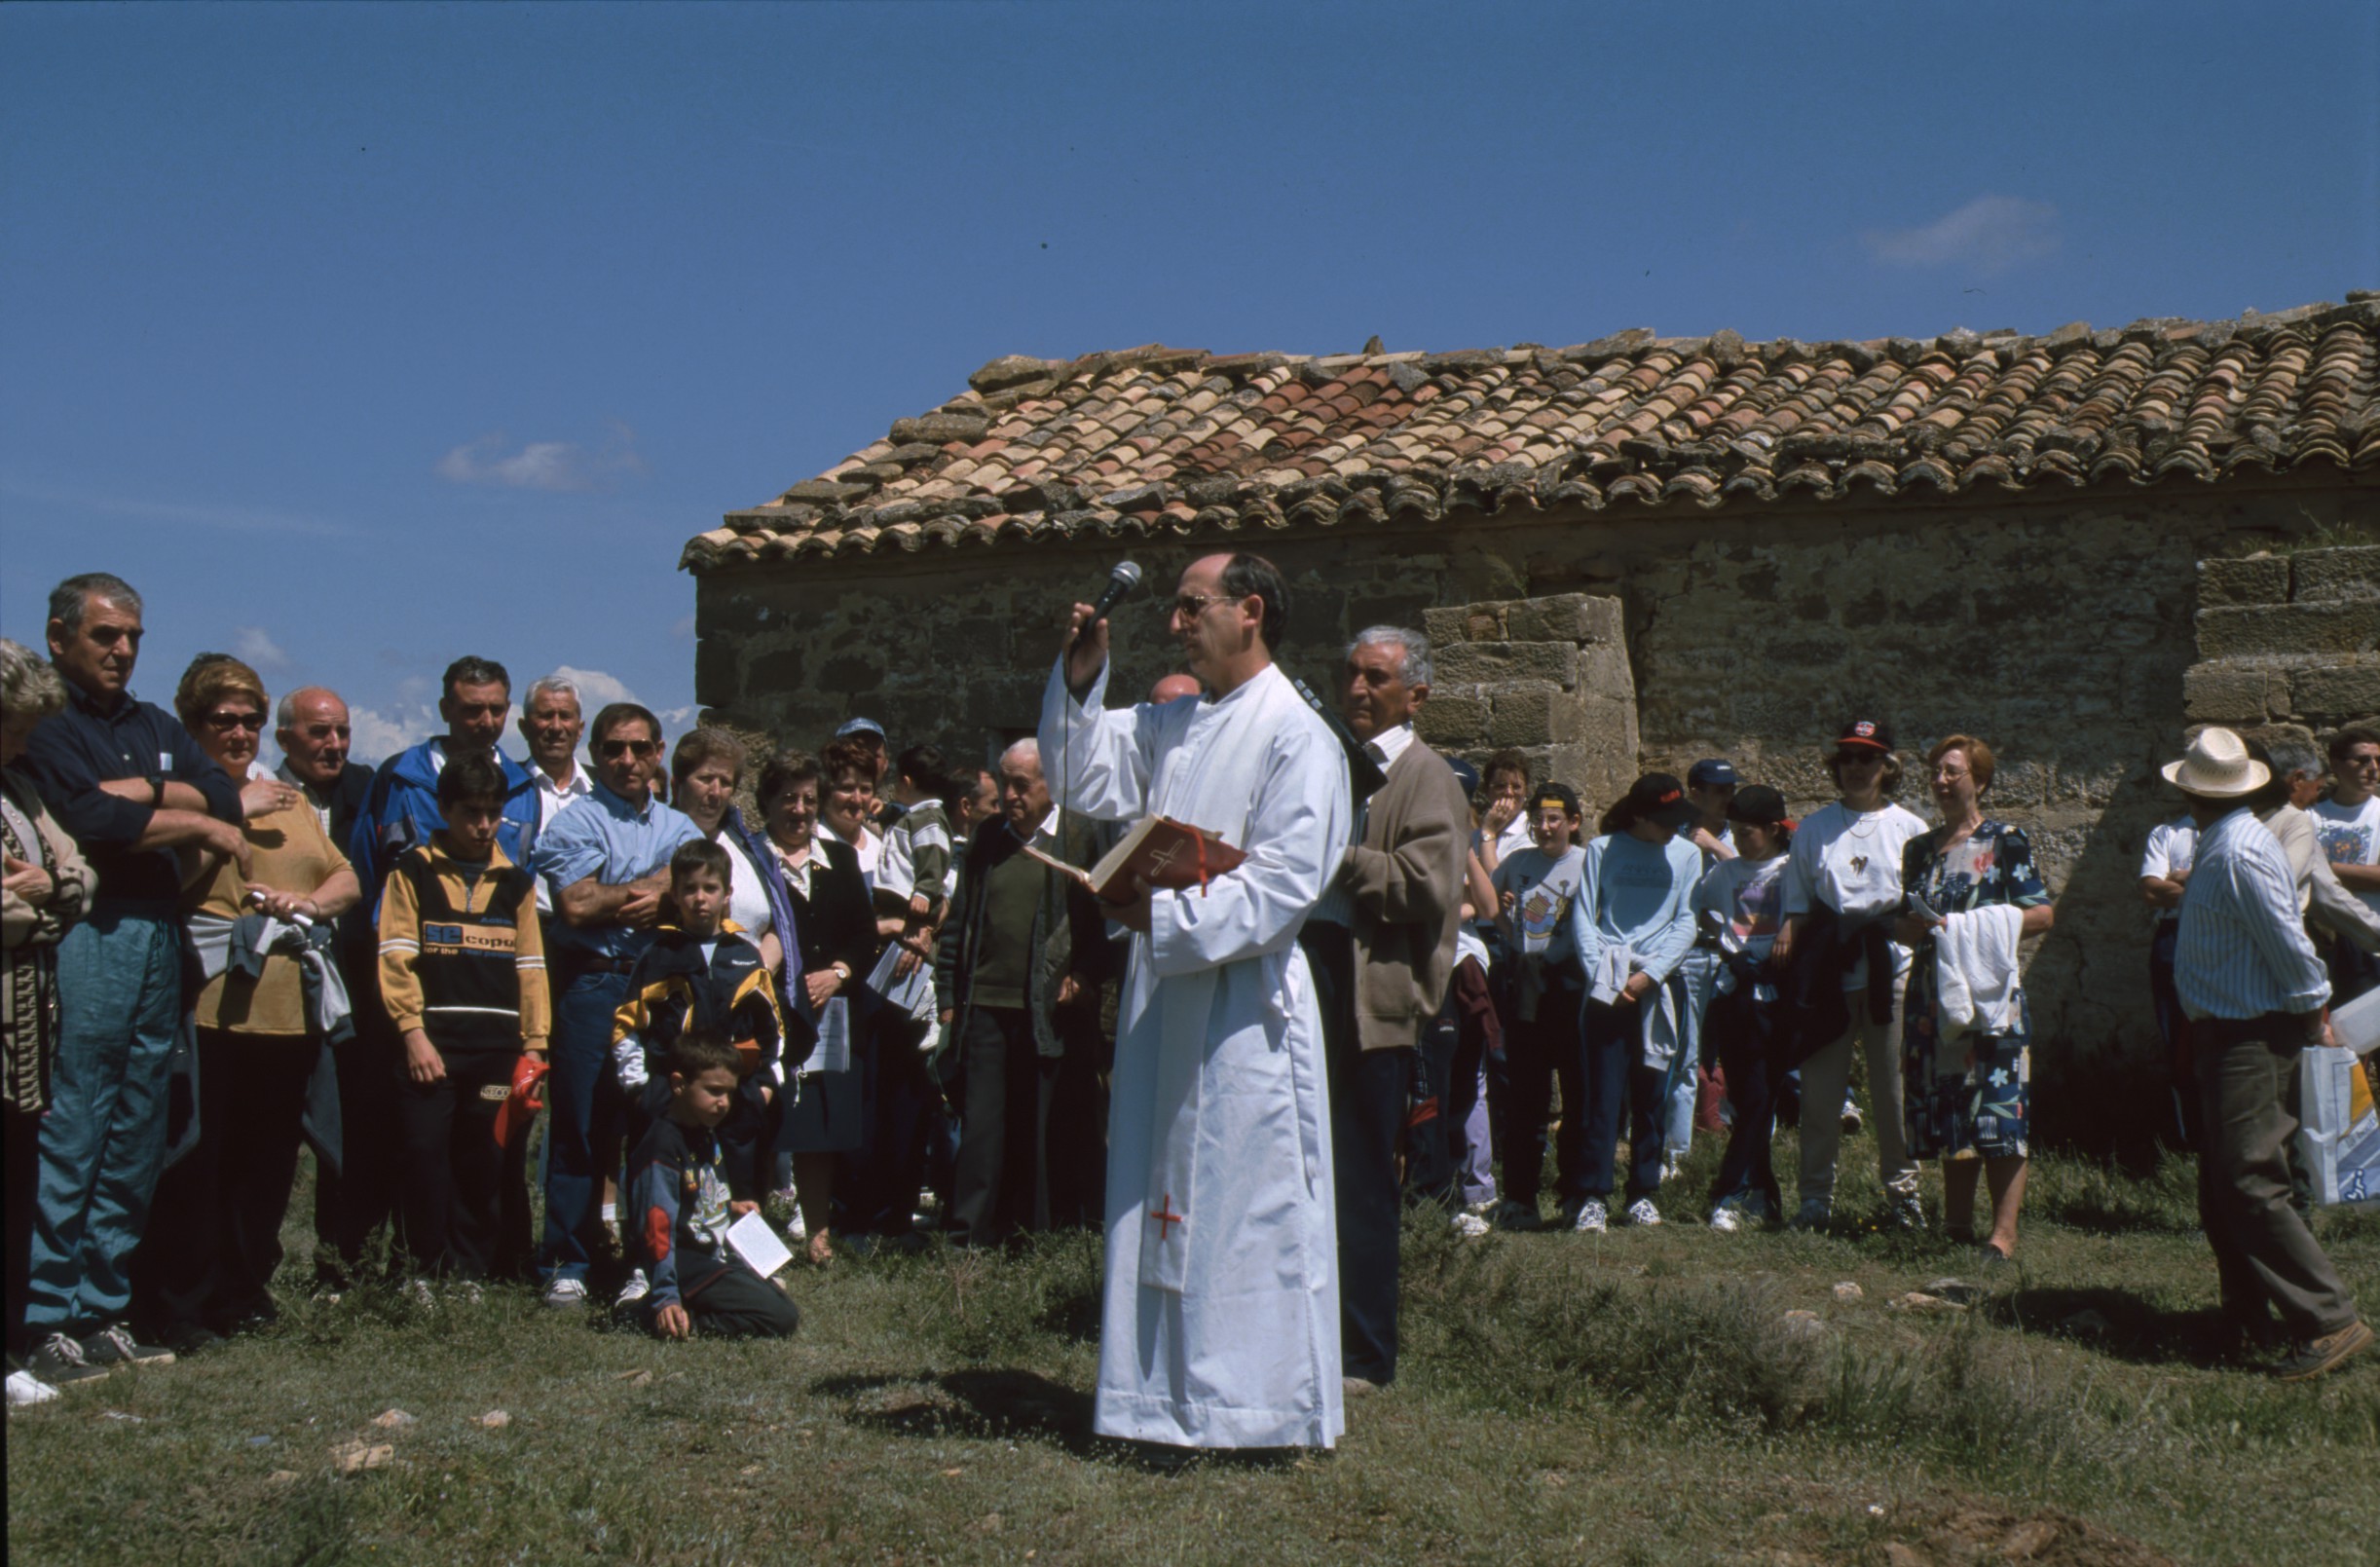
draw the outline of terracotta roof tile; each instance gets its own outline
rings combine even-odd
[[[1052,535],[1235,532],[1576,505],[1593,511],[1624,504],[1735,508],[1853,494],[1993,495],[2050,484],[2204,482],[2322,463],[2380,483],[2380,294],[2352,293],[2346,302],[2218,322],[2148,320],[2099,332],[2080,322],[2035,338],[2005,333],[1831,344],[1658,338],[1642,328],[1576,348],[1307,357],[1271,354],[1220,356],[1154,345],[1064,362],[1011,355],[978,370],[965,393],[892,429],[839,464],[687,542],[682,564],[697,573],[784,560]]]

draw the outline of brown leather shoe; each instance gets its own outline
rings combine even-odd
[[[2301,1344],[2274,1372],[2278,1379],[2287,1381],[2308,1380],[2329,1372],[2355,1354],[2372,1344],[2375,1336],[2371,1328],[2360,1320],[2332,1333]]]

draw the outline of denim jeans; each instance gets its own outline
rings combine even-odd
[[[596,1165],[596,1151],[608,1127],[618,1121],[619,1096],[613,1079],[610,1049],[614,1012],[627,994],[628,976],[606,972],[582,972],[570,979],[556,995],[546,1098],[549,1118],[545,1192],[546,1212],[539,1277],[584,1280],[602,1241],[601,1184],[606,1173]]]
[[[104,911],[67,932],[57,951],[61,1033],[48,1109],[42,1122],[26,1323],[29,1333],[90,1331],[123,1317],[131,1293],[125,1261],[144,1229],[165,1155],[167,1072],[181,1015],[179,933],[170,917]]]
[[[1642,1065],[1641,1012],[1635,1003],[1620,1008],[1590,999],[1584,1005],[1581,1025],[1585,1113],[1581,1139],[1582,1196],[1607,1199],[1614,1193],[1617,1147],[1623,1107],[1627,1111],[1630,1148],[1624,1192],[1626,1202],[1651,1197],[1660,1185],[1663,1069]],[[1563,1114],[1566,1128],[1572,1117],[1567,1103]]]

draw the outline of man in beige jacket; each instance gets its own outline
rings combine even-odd
[[[1420,1031],[1441,1007],[1452,970],[1469,817],[1464,790],[1443,758],[1414,738],[1413,718],[1429,695],[1430,644],[1420,631],[1376,626],[1361,633],[1348,649],[1339,691],[1342,717],[1387,779],[1357,810],[1357,830],[1337,877],[1299,935],[1320,997],[1331,1110],[1343,1366],[1350,1394],[1392,1382],[1395,1371],[1400,1195],[1397,1153]]]

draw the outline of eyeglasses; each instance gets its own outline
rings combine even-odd
[[[1236,602],[1231,596],[1183,593],[1176,596],[1169,607],[1169,616],[1179,616],[1184,620],[1196,619],[1210,606],[1222,603]]]
[[[607,760],[614,760],[625,754],[632,754],[639,759],[649,759],[658,754],[659,744],[651,740],[637,740],[606,739],[599,747],[602,756]]]
[[[252,711],[216,711],[205,715],[205,721],[208,728],[219,732],[241,730],[261,733],[264,723],[263,715]]]

